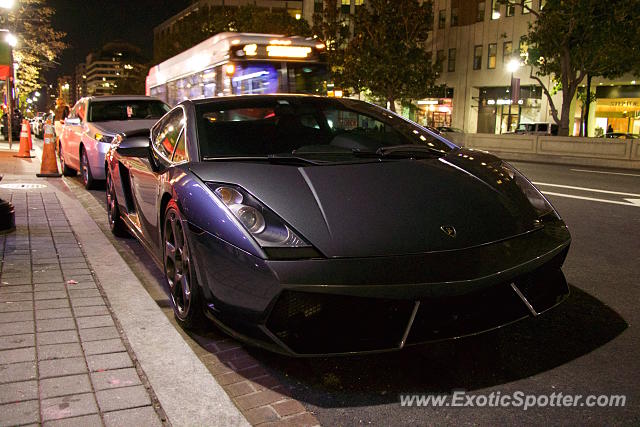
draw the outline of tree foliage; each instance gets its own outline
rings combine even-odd
[[[538,81],[548,99],[552,116],[559,126],[559,135],[569,135],[570,118],[570,107],[579,86],[587,75],[614,78],[638,68],[640,63],[638,47],[640,31],[638,23],[640,18],[638,0],[547,0],[543,11],[529,9],[537,18],[530,26],[527,37],[528,49],[526,63],[531,66],[531,77]],[[559,111],[552,98],[554,87],[548,87],[543,80],[543,76],[551,76],[555,89],[562,93],[562,104]],[[502,0],[518,7],[522,7],[520,1],[510,0]]]
[[[22,0],[16,3],[17,7],[8,14],[8,27],[18,37],[18,43],[14,50],[14,62],[18,62],[16,87],[21,106],[26,106],[25,100],[31,93],[39,89],[43,83],[42,72],[52,68],[56,65],[55,60],[67,46],[64,40],[66,33],[52,29],[51,18],[56,11],[46,4],[46,0]]]
[[[271,11],[269,9],[250,4],[238,7],[220,6],[204,6],[183,18],[176,26],[170,35],[161,37],[154,46],[154,62],[158,63],[183,51],[220,32],[242,32],[265,33],[288,35],[311,36],[311,28],[304,19],[296,19],[284,10]]]
[[[351,87],[358,91],[367,90],[376,98],[385,100],[395,112],[395,101],[407,101],[426,97],[431,93],[437,74],[425,46],[428,32],[433,21],[433,5],[431,1],[408,0],[401,1],[389,0],[369,0],[364,7],[360,7],[353,18],[354,34],[342,53],[341,62],[341,72],[336,78],[337,82],[346,87]]]

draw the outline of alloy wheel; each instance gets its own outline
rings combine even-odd
[[[83,181],[86,186],[89,181],[89,177],[88,160],[86,152],[87,151],[83,149],[81,153],[81,168]]]
[[[170,289],[170,293],[177,317],[184,320],[188,317],[191,304],[191,261],[183,227],[180,217],[176,210],[170,209],[167,213],[164,226],[164,263],[166,275]]]
[[[113,186],[113,182],[110,173],[107,173],[106,180],[107,191],[106,192],[106,199],[108,220],[110,228],[113,229],[115,225],[115,219],[117,214],[116,209],[116,203],[115,190]]]

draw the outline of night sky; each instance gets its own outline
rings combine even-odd
[[[191,0],[48,0],[48,4],[54,8],[56,12],[52,19],[53,28],[67,33],[66,41],[70,46],[57,60],[61,66],[46,73],[47,79],[51,84],[58,75],[71,74],[78,63],[85,60],[87,54],[102,47],[107,42],[120,39],[125,40],[141,48],[146,56],[151,59],[152,54],[153,28],[189,5]]]

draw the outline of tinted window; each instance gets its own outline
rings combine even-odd
[[[246,99],[230,101],[213,101],[209,103],[196,105],[196,117],[201,157],[250,156],[265,156],[273,154],[333,153],[353,154],[353,150],[374,152],[381,147],[409,144],[425,145],[445,152],[454,148],[422,128],[371,104],[350,100],[336,100],[305,98],[284,99],[274,97],[266,99]]]
[[[122,101],[99,101],[90,103],[88,119],[89,122],[112,121],[119,121],[143,119],[156,119],[162,117],[165,113],[169,111],[169,107],[161,101],[145,100],[124,100]]]

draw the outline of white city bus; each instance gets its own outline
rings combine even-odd
[[[319,94],[326,94],[328,77],[326,64],[323,59],[325,52],[325,45],[317,40],[297,36],[287,37],[277,35],[227,32],[218,34],[179,54],[151,68],[146,79],[146,94],[162,99],[170,105],[174,105],[186,99],[192,99],[239,94],[298,93]]]

